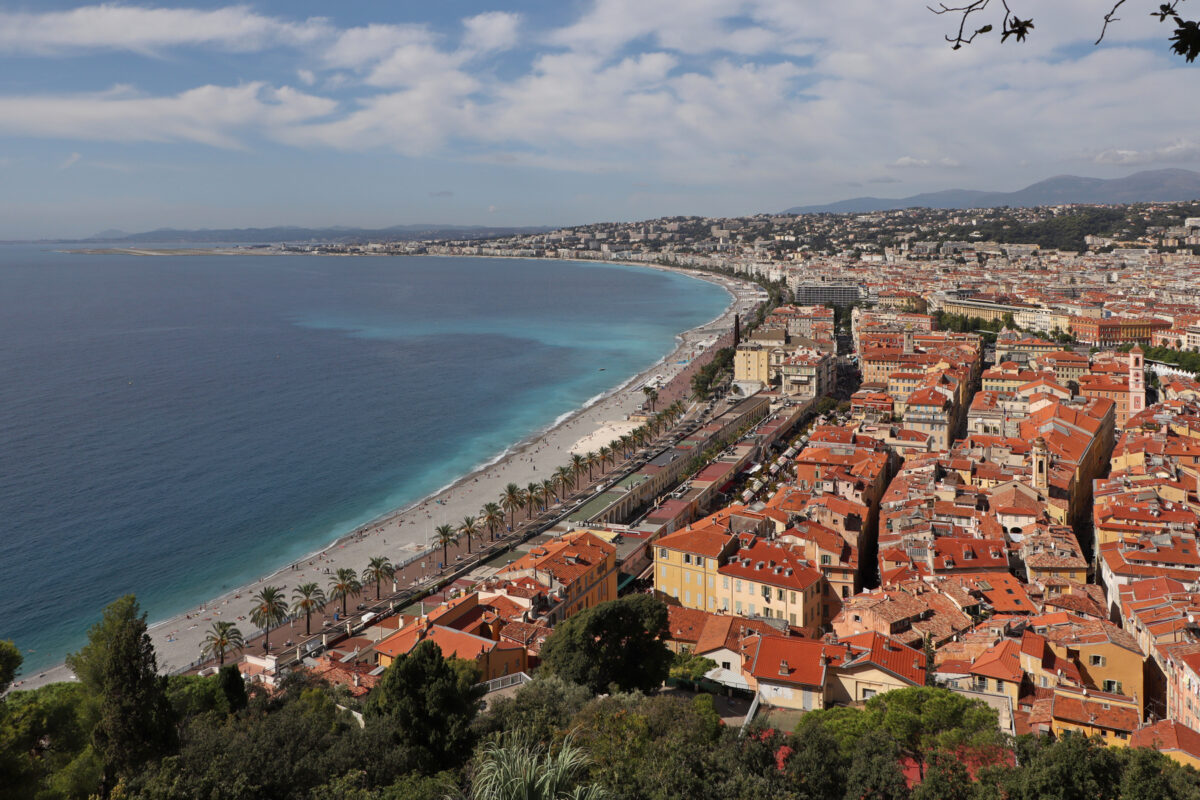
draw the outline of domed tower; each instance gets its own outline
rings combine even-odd
[[[1033,476],[1033,486],[1044,494],[1048,494],[1049,486],[1048,478],[1049,456],[1048,447],[1043,437],[1039,436],[1034,441],[1032,447]]]
[[[1128,414],[1130,418],[1146,408],[1146,394],[1144,382],[1144,351],[1136,344],[1129,353],[1129,371],[1128,375],[1129,399]]]

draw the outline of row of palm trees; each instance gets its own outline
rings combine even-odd
[[[331,578],[328,593],[316,582],[303,583],[293,589],[290,605],[279,587],[265,586],[253,597],[254,603],[249,615],[251,622],[264,630],[264,649],[269,651],[269,632],[292,616],[304,615],[306,636],[311,635],[311,616],[322,609],[330,602],[340,602],[343,616],[347,613],[347,599],[361,594],[365,586],[375,585],[377,601],[381,598],[381,583],[394,577],[397,570],[386,556],[371,557],[361,574],[350,568],[338,568]],[[214,622],[201,647],[204,657],[217,658],[222,666],[227,654],[244,650],[245,638],[235,623],[227,621]]]
[[[468,554],[472,553],[472,541],[478,539],[480,545],[484,543],[483,532],[487,532],[490,540],[495,541],[497,531],[505,525],[505,514],[509,530],[515,529],[515,514],[522,509],[527,510],[527,519],[531,519],[535,510],[541,513],[574,489],[585,471],[589,481],[593,478],[596,468],[605,469],[611,460],[614,465],[621,456],[627,459],[631,453],[656,437],[662,430],[675,422],[684,412],[683,404],[678,401],[658,412],[645,424],[593,452],[572,455],[570,462],[557,468],[551,476],[539,482],[530,482],[524,489],[515,483],[509,483],[504,488],[498,502],[490,502],[484,505],[478,516],[467,516],[458,526],[443,524],[434,528],[433,543],[441,547],[443,555],[442,565],[448,564],[448,548],[465,539]]]
[[[465,538],[469,555],[473,539],[483,543],[485,532],[494,542],[498,530],[504,527],[506,513],[509,530],[514,529],[516,512],[527,509],[527,519],[532,519],[535,510],[541,513],[567,496],[586,472],[590,482],[597,467],[603,472],[611,461],[615,465],[619,458],[626,459],[681,417],[685,410],[681,401],[676,401],[639,427],[592,452],[572,455],[570,462],[557,468],[552,476],[539,482],[530,482],[524,489],[513,482],[506,485],[498,501],[485,503],[478,516],[466,516],[458,526],[443,524],[435,528],[435,544],[442,548],[444,565],[448,562],[448,548]],[[264,630],[264,649],[269,651],[269,632],[292,616],[304,615],[306,635],[311,635],[311,616],[330,602],[340,602],[343,617],[347,610],[347,600],[362,593],[365,585],[375,584],[377,601],[381,598],[381,582],[394,578],[397,569],[385,556],[372,557],[360,575],[350,568],[337,569],[330,581],[328,594],[314,581],[294,587],[290,605],[279,587],[265,586],[255,596],[249,619]],[[217,658],[222,665],[227,654],[244,650],[246,640],[233,622],[214,622],[202,645],[203,656]],[[656,391],[650,402],[657,399]]]

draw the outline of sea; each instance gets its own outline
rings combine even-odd
[[[716,318],[731,300],[721,287],[678,274],[630,266],[533,259],[223,255],[153,256],[77,254],[31,245],[0,245],[0,639],[13,639],[24,654],[26,676],[57,663],[82,644],[106,603],[134,592],[151,620],[166,618],[316,550],[358,526],[428,495],[658,361],[673,349],[678,333]]]

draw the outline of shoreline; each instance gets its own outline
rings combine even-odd
[[[512,482],[524,487],[531,481],[551,476],[554,469],[569,460],[574,446],[627,419],[645,401],[640,387],[659,374],[665,382],[687,366],[698,352],[705,351],[732,322],[733,313],[742,313],[754,304],[748,282],[694,270],[658,265],[588,259],[550,259],[676,272],[720,286],[729,294],[729,304],[718,316],[700,325],[676,334],[674,348],[650,365],[511,444],[441,488],[361,524],[290,563],[265,564],[262,578],[219,594],[174,615],[153,621],[148,626],[162,673],[185,671],[197,661],[204,635],[213,620],[234,620],[248,641],[261,633],[248,620],[251,595],[263,585],[279,585],[287,596],[296,584],[314,580],[325,586],[328,572],[350,566],[358,574],[371,556],[387,555],[397,567],[419,561],[432,572],[440,554],[429,541],[434,526],[445,523],[457,524],[465,515],[476,515],[485,502],[498,501],[502,486]],[[63,662],[32,675],[22,675],[14,689],[32,689],[44,684],[74,678]],[[271,631],[277,642],[283,640],[293,621]],[[500,256],[462,256],[474,258],[517,258]]]

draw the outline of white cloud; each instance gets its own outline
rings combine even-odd
[[[1108,149],[1094,156],[1093,161],[1099,164],[1126,165],[1141,165],[1157,163],[1188,162],[1200,162],[1200,143],[1193,140],[1180,139],[1168,144],[1141,150],[1135,149]]]
[[[171,96],[132,96],[125,90],[84,95],[22,96],[0,97],[0,134],[77,140],[183,142],[192,142],[227,148],[241,147],[238,135],[254,129],[267,132],[329,114],[338,106],[334,100],[301,93],[289,87],[272,87],[256,82],[234,87],[202,86]]]
[[[58,168],[60,171],[68,169],[80,161],[82,157],[80,153],[74,152],[61,162]]]
[[[962,165],[956,159],[945,157],[934,159],[923,159],[910,156],[903,156],[887,166],[894,168],[956,168]]]
[[[359,69],[385,58],[400,48],[416,46],[433,46],[433,36],[425,25],[406,25],[373,24],[342,31],[322,54],[326,66],[345,69]]]
[[[520,15],[506,12],[487,12],[463,20],[464,32],[461,49],[474,53],[484,53],[507,50],[516,45],[518,41],[518,30],[520,22]]]
[[[0,52],[42,54],[67,53],[76,50],[109,49],[149,53],[176,46],[212,45],[232,50],[249,51],[275,45],[304,45],[327,35],[329,25],[322,19],[291,22],[261,15],[239,6],[207,10],[180,8],[155,8],[102,4],[61,11],[40,13],[0,12]]]
[[[173,95],[146,98],[128,86],[82,96],[0,97],[0,134],[126,141],[187,141],[232,148],[263,137],[301,147],[384,151],[522,168],[625,174],[709,192],[711,197],[811,196],[843,191],[848,183],[894,183],[893,170],[915,191],[942,188],[951,169],[957,184],[1005,189],[1086,163],[1117,166],[1198,158],[1192,108],[1161,100],[1193,93],[1196,73],[1161,51],[1128,43],[1164,31],[1132,19],[1111,30],[1105,46],[1089,48],[1099,17],[1089,0],[1065,0],[1032,11],[1039,25],[1029,43],[1001,45],[995,35],[954,53],[943,40],[948,19],[901,3],[874,3],[868,20],[857,3],[797,4],[792,0],[592,0],[568,24],[549,30],[527,15],[494,11],[462,19],[460,34],[421,24],[369,24],[339,30],[323,20],[290,22],[236,7],[207,11],[104,6],[47,14],[0,13],[0,52],[38,53],[116,47],[149,52],[182,44],[238,49],[283,45],[295,47],[297,84],[318,89],[277,89],[262,81],[234,87],[203,86]],[[497,72],[485,55],[517,49],[520,53]]]

